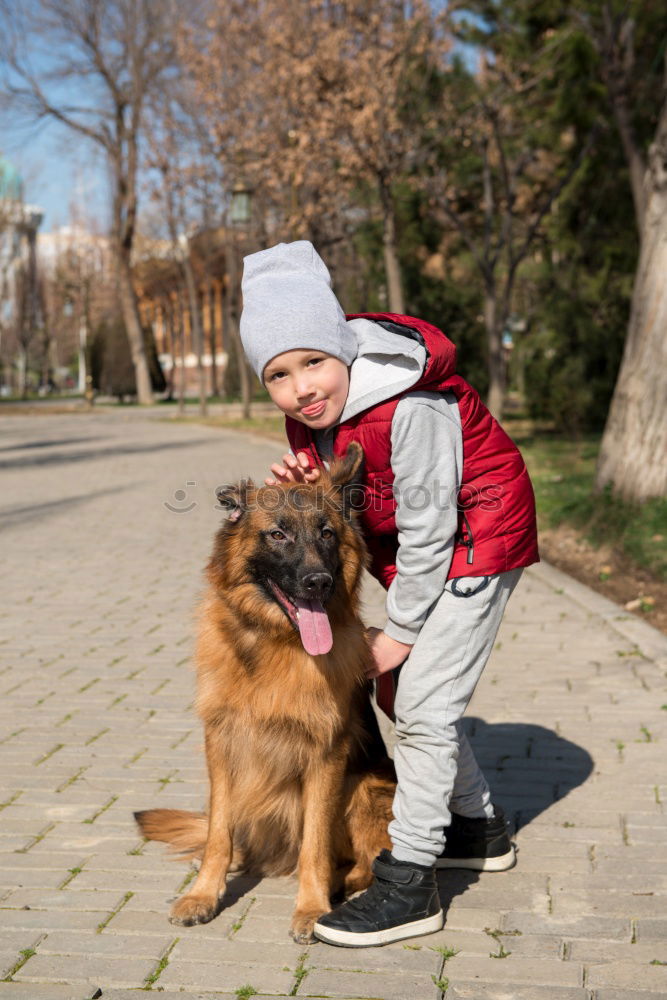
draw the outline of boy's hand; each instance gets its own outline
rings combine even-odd
[[[295,482],[300,483],[313,483],[320,477],[320,468],[310,469],[307,455],[303,452],[299,452],[296,457],[290,453],[283,455],[283,464],[273,463],[270,468],[275,478],[265,478],[265,485],[272,486],[281,483]]]
[[[412,649],[411,645],[403,643],[388,636],[380,629],[369,626],[367,633],[371,645],[374,661],[369,667],[366,672],[367,679],[373,679],[396,668],[404,662]]]

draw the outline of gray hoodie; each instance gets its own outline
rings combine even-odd
[[[452,558],[458,521],[456,500],[461,481],[463,456],[461,422],[455,394],[419,390],[404,396],[396,407],[391,428],[391,463],[395,478],[393,489],[397,504],[396,519],[398,534],[397,574],[388,591],[386,607],[388,619],[384,629],[386,635],[408,644],[414,643],[431,607],[442,594]],[[349,393],[339,423],[406,391],[419,380],[426,361],[426,350],[417,342],[387,330],[373,321],[360,318],[348,322],[358,339],[358,355],[351,365]],[[316,445],[323,460],[332,457],[334,427],[314,433]]]

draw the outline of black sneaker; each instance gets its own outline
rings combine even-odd
[[[452,823],[446,831],[446,845],[444,851],[436,861],[436,868],[461,868],[482,871],[506,871],[516,864],[516,856],[506,828],[504,812],[500,806],[494,805],[494,818],[467,818],[452,812]]]
[[[320,940],[330,944],[348,947],[362,947],[383,945],[391,942],[434,932],[443,928],[444,918],[440,903],[434,868],[396,860],[388,849],[383,849],[371,868],[376,878],[369,888],[321,917],[314,925],[314,934]]]

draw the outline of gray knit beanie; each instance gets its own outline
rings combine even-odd
[[[309,241],[297,241],[287,244],[283,243],[245,257],[242,285],[243,307],[240,324],[240,335],[247,358],[260,379],[267,363],[278,354],[294,349],[317,349],[334,356],[349,366],[357,354],[357,340],[331,287],[331,280],[327,267]]]

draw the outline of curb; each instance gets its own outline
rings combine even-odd
[[[624,608],[596,592],[546,561],[542,561],[529,567],[526,572],[548,586],[555,592],[564,595],[575,603],[602,618],[609,626],[634,645],[642,656],[667,669],[667,636],[657,629],[628,612]]]

